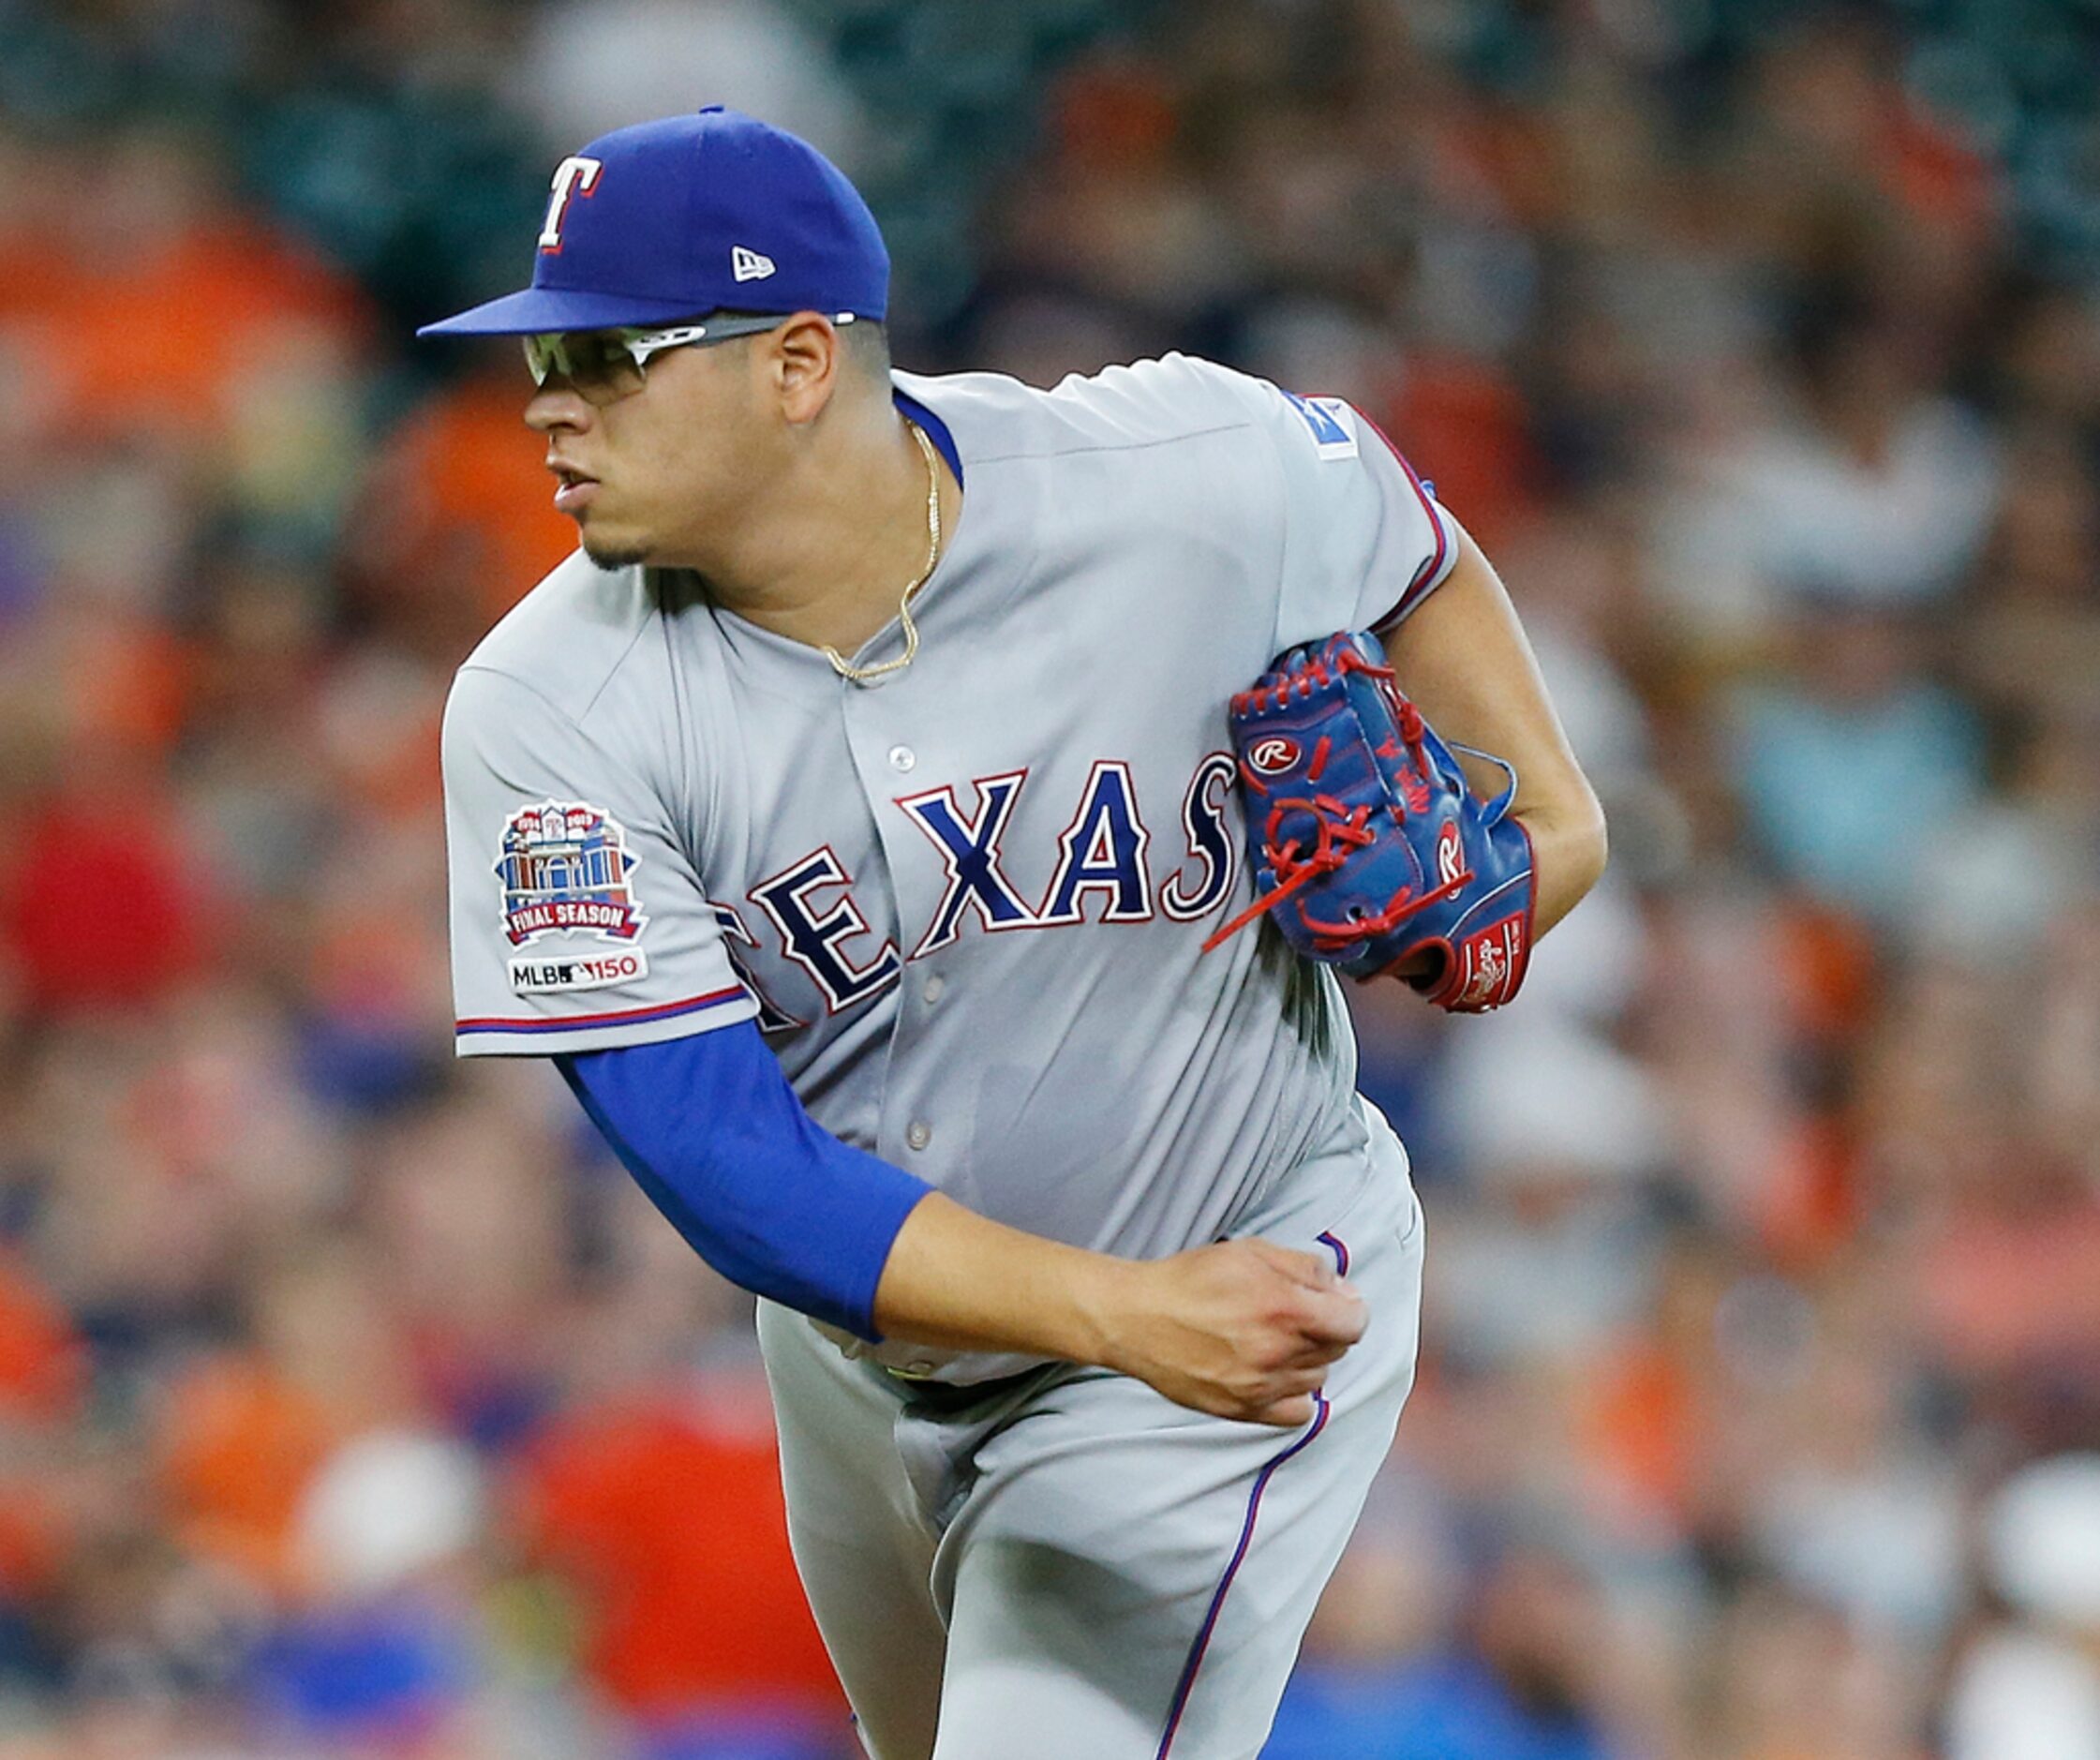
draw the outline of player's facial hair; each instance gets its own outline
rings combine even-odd
[[[647,562],[649,552],[647,546],[636,544],[620,547],[603,545],[594,546],[587,535],[582,545],[586,558],[600,570],[608,573],[615,573]]]

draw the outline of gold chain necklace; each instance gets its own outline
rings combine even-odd
[[[823,645],[823,651],[839,676],[858,683],[909,666],[918,649],[918,634],[908,607],[912,599],[931,576],[939,559],[942,534],[938,470],[933,448],[923,427],[906,419],[927,466],[929,484],[927,505],[928,552],[925,565],[904,589],[900,602],[899,615],[905,639],[903,654],[890,661],[863,667],[850,664],[830,645]]]

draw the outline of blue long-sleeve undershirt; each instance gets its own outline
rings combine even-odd
[[[559,1055],[555,1061],[598,1129],[648,1196],[709,1265],[741,1286],[871,1340],[878,1339],[871,1316],[876,1289],[893,1241],[906,1217],[931,1188],[925,1182],[828,1134],[809,1116],[753,1023],[743,1023],[659,1043]]]

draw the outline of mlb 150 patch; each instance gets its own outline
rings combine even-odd
[[[646,951],[638,947],[615,953],[578,957],[514,957],[508,962],[512,990],[520,995],[590,990],[636,981],[648,975],[648,967]]]
[[[640,859],[627,849],[625,829],[603,810],[588,802],[549,800],[514,811],[505,822],[494,871],[501,882],[503,928],[512,946],[526,946],[544,935],[580,933],[621,943],[633,942],[647,920],[627,877]]]

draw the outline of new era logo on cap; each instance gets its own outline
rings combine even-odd
[[[732,247],[732,270],[735,280],[739,283],[772,276],[776,272],[776,265],[770,257],[739,245]]]

